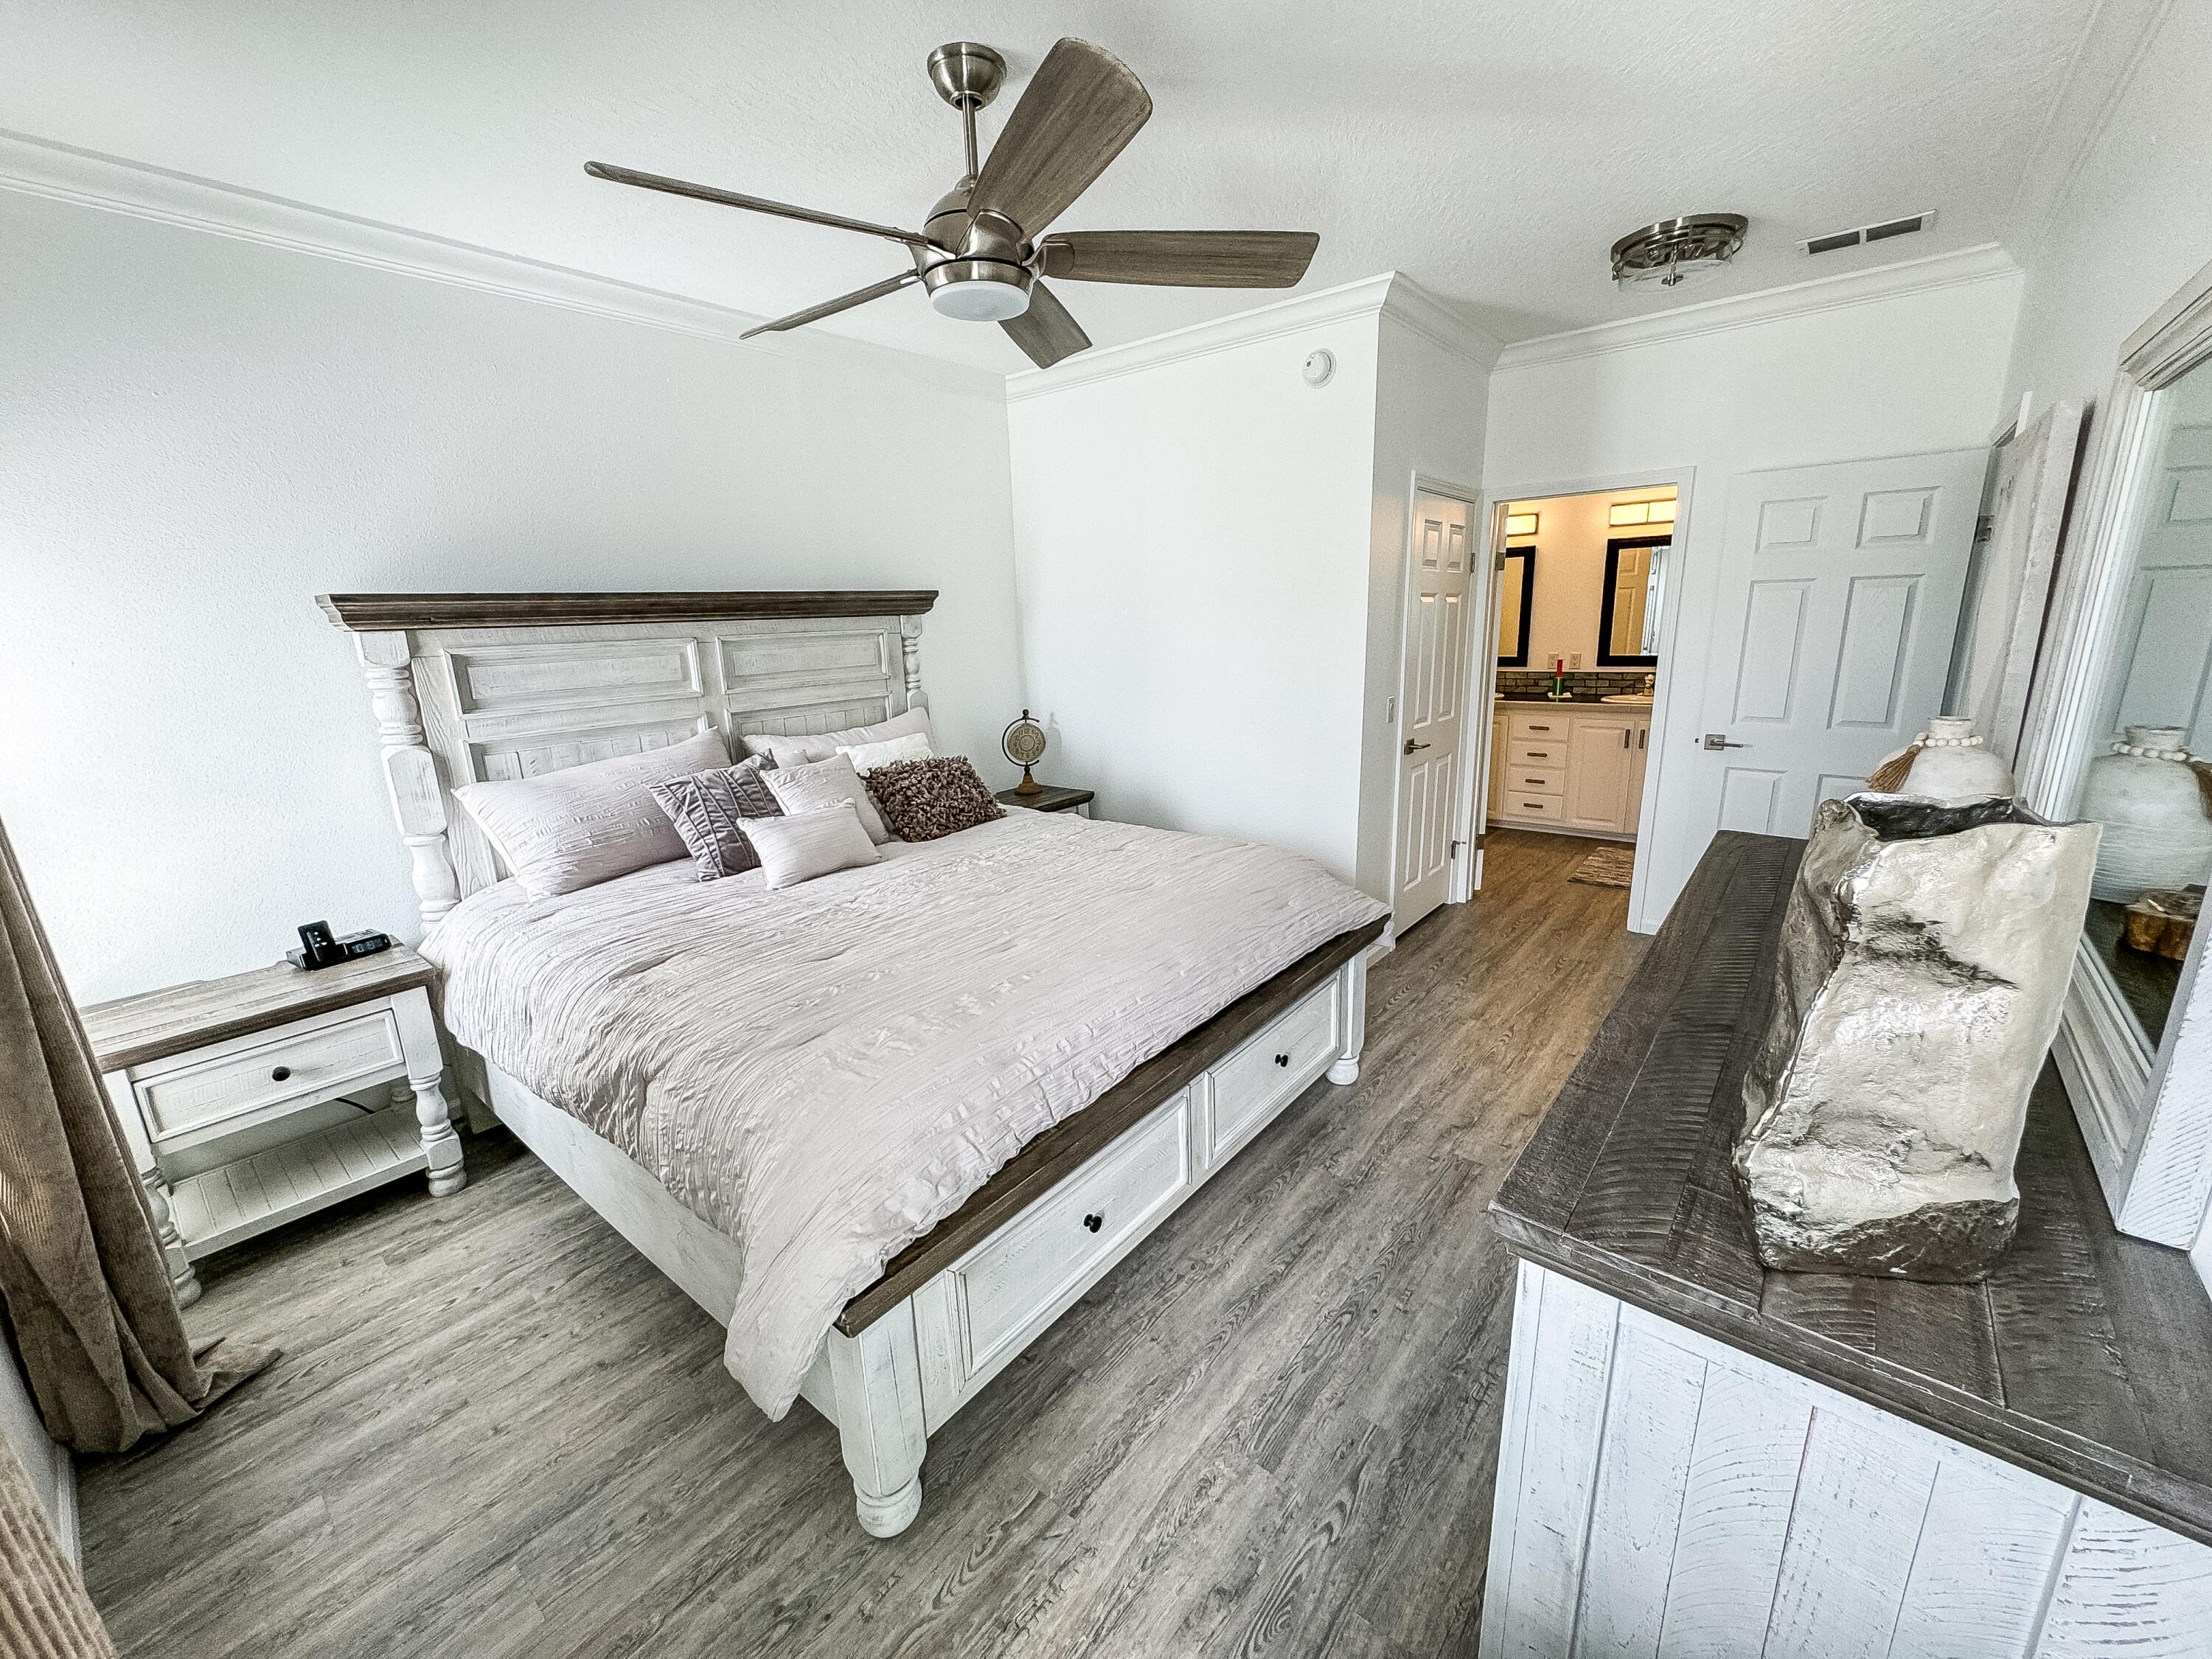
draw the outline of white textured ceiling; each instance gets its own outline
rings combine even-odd
[[[940,41],[976,38],[1007,54],[1013,83],[983,119],[986,143],[1051,40],[1075,33],[1123,57],[1153,94],[1152,122],[1060,224],[1061,228],[1287,228],[1321,233],[1307,290],[1399,268],[1505,341],[2000,239],[2095,0],[1185,0],[1185,3],[672,0],[591,5],[571,0],[11,0],[0,13],[0,126],[341,211],[774,316],[898,271],[903,257],[892,245],[599,182],[580,170],[592,158],[913,227],[960,170],[959,119],[929,88],[923,60]],[[1653,219],[1709,210],[1749,215],[1751,240],[1726,275],[1674,295],[1613,289],[1604,259],[1613,238]],[[1274,295],[1060,283],[1060,293],[1100,345],[1241,311]],[[996,327],[938,319],[911,289],[828,325],[850,336],[1004,371],[1028,366]],[[1934,207],[1935,230],[1883,246],[1807,259],[1799,237]]]

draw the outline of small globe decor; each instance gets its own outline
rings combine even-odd
[[[1014,793],[1025,795],[1041,793],[1043,788],[1031,775],[1030,768],[1042,758],[1048,746],[1046,733],[1031,719],[1028,710],[1024,708],[1020,718],[1007,726],[1002,735],[1001,748],[1007,760],[1023,768],[1023,776]]]

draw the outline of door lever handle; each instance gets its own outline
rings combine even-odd
[[[1431,745],[1427,743],[1416,741],[1409,738],[1405,742],[1402,753],[1409,755],[1419,750],[1425,750]]]
[[[1705,733],[1703,739],[1703,747],[1709,750],[1717,750],[1746,747],[1750,745],[1728,741],[1723,733]]]

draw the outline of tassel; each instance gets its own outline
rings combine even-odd
[[[1917,738],[1905,749],[1886,758],[1867,779],[1867,787],[1871,793],[1894,793],[1900,791],[1923,745]]]

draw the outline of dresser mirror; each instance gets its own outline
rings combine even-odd
[[[2206,933],[2193,921],[2212,862],[2212,266],[2130,339],[2102,415],[2076,530],[2061,554],[2045,647],[2031,697],[2016,769],[2021,793],[2047,817],[2095,819],[2105,827],[2089,911],[2055,1052],[2118,1224],[2125,1231],[2185,1249],[2198,1237],[2212,1188],[2212,984],[2200,983]]]

